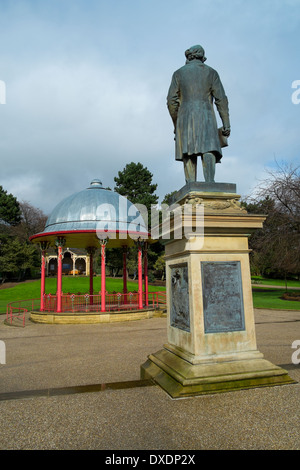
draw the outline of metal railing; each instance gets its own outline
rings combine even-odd
[[[21,320],[22,326],[25,327],[25,316],[28,311],[33,310],[39,307],[40,303],[40,299],[29,299],[25,300],[21,300],[12,302],[7,305],[6,314],[6,323],[12,325],[14,324],[15,320]]]
[[[101,311],[102,307],[102,298],[101,293],[92,295],[86,294],[62,294],[62,312],[86,312]],[[106,293],[105,298],[105,312],[131,310],[135,310],[139,308],[138,292],[130,292],[125,294],[117,292],[112,293]],[[148,293],[147,302],[143,293],[143,308],[148,306],[152,308],[158,308],[166,304],[166,297],[165,292]],[[45,296],[45,311],[55,311],[56,307],[56,296]]]
[[[79,293],[77,294],[69,293],[67,294],[62,294],[61,311],[63,312],[77,313],[100,312],[102,307],[101,293],[92,295]],[[139,310],[139,303],[138,292],[130,292],[125,294],[117,292],[106,293],[105,298],[105,312],[115,312],[129,310]],[[14,318],[21,318],[25,327],[25,314],[29,311],[40,311],[41,302],[40,299],[30,299],[28,300],[21,300],[12,302],[7,305],[6,319],[8,323],[12,324]],[[159,292],[149,292],[147,300],[143,292],[143,308],[164,308],[166,305],[166,293],[163,291]],[[57,295],[45,294],[43,305],[44,305],[43,312],[57,312]]]
[[[162,308],[166,307],[166,292],[164,291],[159,291],[157,292],[152,292],[148,293],[148,298],[149,304],[150,306],[150,300],[152,299],[153,308],[157,308],[162,307]]]

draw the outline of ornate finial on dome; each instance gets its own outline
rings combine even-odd
[[[102,182],[98,179],[94,179],[90,184],[90,188],[103,188],[102,186]]]

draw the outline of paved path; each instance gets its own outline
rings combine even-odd
[[[271,285],[264,284],[260,283],[252,283],[252,288],[255,287],[263,288],[264,287],[270,289],[268,288],[281,289],[285,289],[285,286]],[[287,286],[287,290],[300,290],[300,287],[295,287]]]
[[[226,449],[300,449],[300,384],[248,390],[177,400],[173,400],[157,386],[150,386],[139,381],[139,368],[149,354],[160,349],[166,340],[166,318],[156,318],[132,322],[96,325],[40,325],[27,322],[25,328],[9,327],[3,324],[4,317],[0,317],[0,339],[6,344],[6,365],[0,365],[0,449],[58,449],[151,450]],[[300,366],[292,363],[291,356],[294,351],[291,346],[294,340],[300,340],[300,312],[293,311],[255,310],[258,348],[268,360],[287,369],[292,378],[300,383]],[[73,386],[83,386],[78,390],[85,393],[77,393]],[[36,390],[42,390],[40,397]]]

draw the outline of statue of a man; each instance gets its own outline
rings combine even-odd
[[[167,105],[174,124],[174,128],[176,148],[176,160],[184,161],[184,168],[186,183],[196,181],[197,177],[197,156],[201,156],[202,161],[204,178],[206,182],[214,182],[215,164],[220,162],[222,155],[219,133],[213,106],[214,102],[223,124],[222,135],[228,137],[230,133],[230,126],[228,102],[224,89],[218,74],[215,70],[204,64],[206,59],[204,49],[199,44],[190,48],[185,52],[186,64],[174,73],[172,79],[167,98]]]

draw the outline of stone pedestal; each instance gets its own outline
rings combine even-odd
[[[183,236],[178,238],[178,226],[180,218],[173,217],[169,237],[165,234],[163,224],[161,236],[165,243],[167,299],[167,342],[160,351],[150,355],[146,363],[141,366],[141,378],[151,378],[174,398],[255,387],[293,383],[286,371],[264,359],[262,354],[257,350],[255,330],[249,260],[248,237],[253,231],[262,227],[265,218],[260,215],[250,215],[241,206],[239,202],[240,196],[235,193],[235,185],[225,184],[216,184],[209,188],[202,188],[207,183],[193,183],[194,187],[184,187],[177,194],[174,202],[182,208]],[[197,219],[197,208],[203,211],[202,220]],[[191,211],[183,210],[187,203]],[[197,228],[197,234],[190,233]],[[198,229],[202,222],[203,230]]]

